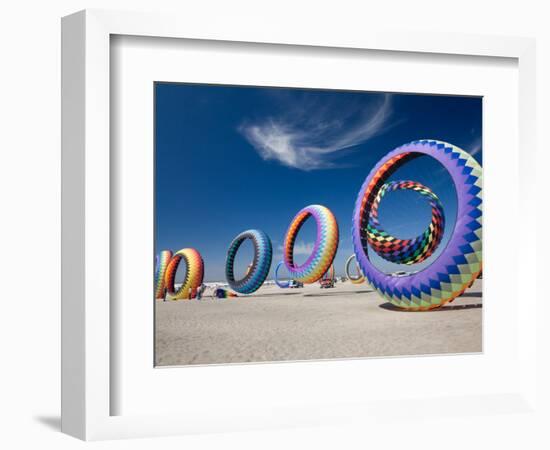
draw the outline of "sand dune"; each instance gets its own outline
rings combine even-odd
[[[161,366],[176,365],[299,360],[472,352],[482,352],[482,308],[481,291],[482,283],[479,279],[462,297],[439,309],[426,312],[409,312],[397,311],[384,301],[365,284],[338,283],[334,289],[320,289],[318,284],[306,286],[302,289],[281,289],[276,286],[264,286],[253,295],[224,299],[212,299],[208,295],[200,301],[156,302],[156,364]]]

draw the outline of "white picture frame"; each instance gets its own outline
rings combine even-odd
[[[112,337],[116,333],[110,301],[111,219],[111,186],[116,175],[110,168],[111,125],[110,121],[111,95],[110,87],[111,37],[117,35],[248,43],[297,45],[303,48],[362,49],[382,51],[509,58],[517,60],[519,81],[518,116],[520,171],[518,188],[514,200],[525,225],[536,228],[535,185],[529,176],[536,168],[535,137],[535,44],[533,39],[428,33],[424,34],[354,30],[339,34],[291,29],[267,28],[253,23],[237,29],[228,24],[211,29],[187,18],[167,15],[88,10],[65,17],[62,23],[62,108],[62,172],[62,431],[85,440],[155,436],[187,433],[241,430],[364,420],[378,416],[389,416],[396,400],[334,404],[329,414],[320,411],[319,405],[309,403],[300,408],[274,407],[270,413],[254,411],[223,420],[201,412],[194,414],[113,414],[113,392],[117,387],[112,378],[112,361],[120,356],[113,348]],[[481,393],[462,398],[402,399],[401,407],[412,416],[427,407],[438,410],[440,416],[494,415],[504,410],[520,415],[537,415],[540,407],[536,403],[536,287],[533,282],[523,286],[522,307],[517,316],[519,360],[521,364],[516,390],[487,395]],[[518,284],[530,278],[536,256],[536,243],[534,239],[517,249],[519,260],[533,261],[529,268],[518,266]],[[249,370],[277,370],[274,366],[260,369]]]

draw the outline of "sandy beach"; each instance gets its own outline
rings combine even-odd
[[[366,284],[354,285],[349,282],[339,283],[332,289],[320,289],[319,284],[307,285],[301,289],[281,289],[276,286],[264,286],[252,295],[225,299],[212,299],[208,290],[203,300],[156,302],[156,350],[155,361],[157,366],[300,360],[475,352],[482,352],[482,281],[478,279],[463,296],[439,309],[425,312],[409,312],[397,310],[387,303]]]

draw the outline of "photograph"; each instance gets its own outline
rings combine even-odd
[[[281,87],[158,82],[154,82],[154,232],[155,254],[151,256],[152,303],[154,308],[154,363],[156,367],[479,353],[483,352],[482,239],[483,97],[471,96]]]

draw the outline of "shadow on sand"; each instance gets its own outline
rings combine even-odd
[[[372,290],[362,290],[360,291],[355,291],[343,292],[339,291],[333,292],[326,292],[315,294],[304,294],[303,297],[320,297],[339,296],[351,294],[362,294],[366,293],[373,292]]]
[[[257,298],[268,297],[279,296],[282,294],[280,293],[267,293],[265,294],[259,294],[255,295],[255,294],[247,295],[243,295],[240,297],[245,298]],[[297,295],[302,293],[298,291],[299,292],[286,292],[285,295]]]
[[[481,292],[465,292],[458,298],[481,298],[482,295]]]
[[[459,310],[474,309],[482,308],[482,303],[478,303],[474,304],[468,304],[462,305],[454,304],[448,304],[442,307],[433,309],[428,311],[424,311],[424,313],[433,312],[439,312]],[[409,313],[418,312],[399,308],[390,303],[386,303],[379,305],[380,308],[392,311]]]

